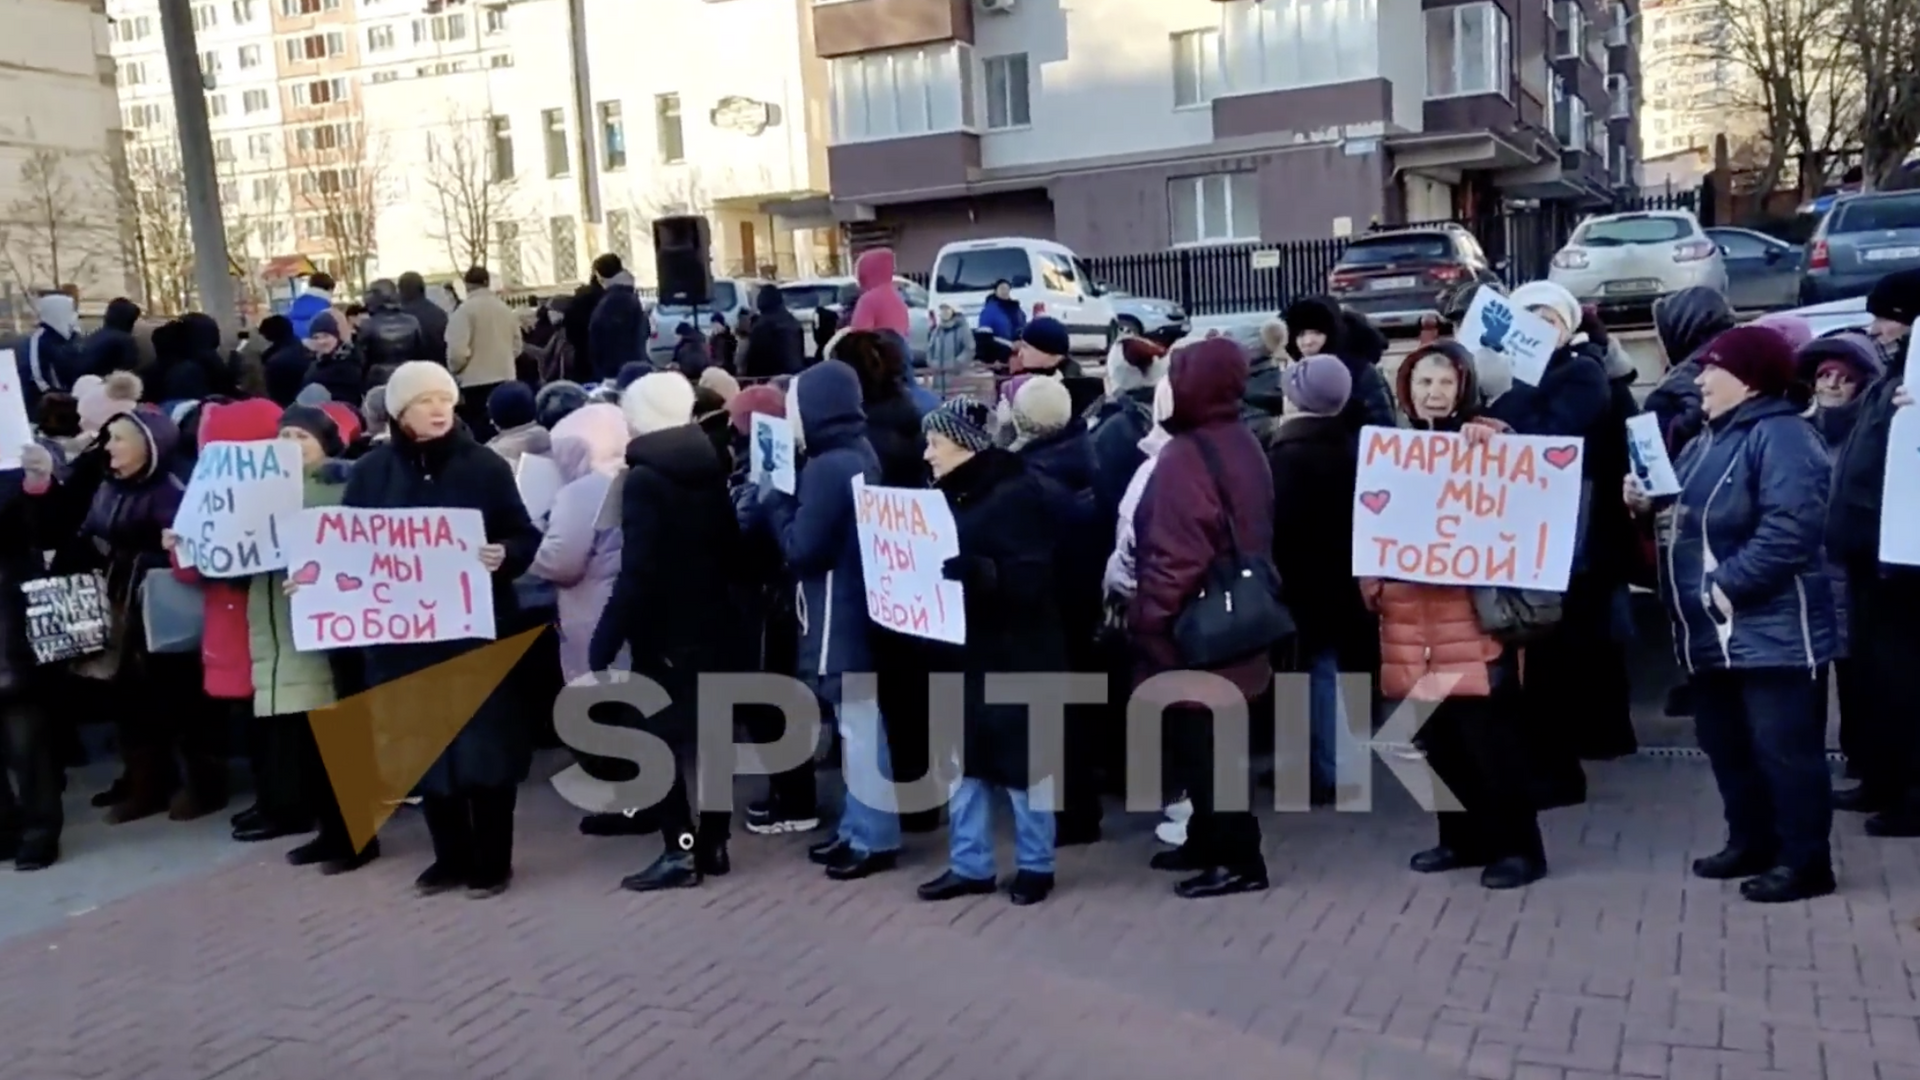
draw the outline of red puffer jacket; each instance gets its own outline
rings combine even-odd
[[[1381,649],[1381,691],[1386,698],[1436,701],[1451,697],[1485,697],[1491,694],[1490,665],[1502,655],[1502,646],[1482,630],[1468,588],[1363,578],[1362,588],[1369,607],[1379,614]]]
[[[202,586],[204,598],[204,623],[202,649],[205,693],[217,700],[251,700],[254,695],[248,614],[249,578],[203,579],[194,569],[178,567],[176,554],[175,578]],[[201,448],[214,441],[249,441],[276,438],[282,409],[268,399],[252,399],[231,404],[202,406],[207,411],[201,419],[198,442]]]

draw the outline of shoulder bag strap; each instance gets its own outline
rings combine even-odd
[[[1237,520],[1234,514],[1232,502],[1222,478],[1223,467],[1213,446],[1200,432],[1194,432],[1194,439],[1219,499],[1222,511],[1223,527],[1229,547],[1236,557],[1242,553],[1237,536]]]

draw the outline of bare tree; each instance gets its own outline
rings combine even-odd
[[[427,165],[421,177],[436,212],[424,231],[443,245],[449,264],[456,272],[470,266],[487,264],[500,228],[508,216],[513,183],[493,154],[487,135],[487,119],[450,110],[443,124],[427,133]]]
[[[1791,168],[1798,186],[1810,192],[1822,183],[1835,152],[1852,141],[1858,124],[1854,106],[1861,87],[1858,68],[1848,61],[1845,9],[1824,0],[1716,0],[1709,25],[1696,31],[1688,49],[1697,57],[1729,68],[1736,76],[1731,87],[1709,104],[1720,106],[1723,128],[1728,114],[1753,118],[1760,141],[1754,148],[1764,154],[1753,189],[1771,193]]]
[[[146,307],[152,314],[171,315],[190,310],[194,294],[193,251],[188,214],[184,199],[185,183],[177,148],[169,142],[129,148],[123,202],[133,216],[134,262]]]
[[[1868,188],[1884,187],[1892,180],[1920,140],[1920,0],[1848,0],[1841,31],[1850,64],[1858,74],[1862,107],[1859,127],[1863,180]]]
[[[106,212],[114,194],[112,177],[101,160],[80,160],[54,149],[33,150],[20,165],[16,186],[21,194],[0,213],[0,259],[13,282],[24,292],[89,281],[119,252],[121,239],[116,215]]]
[[[324,125],[314,130],[315,146],[300,148],[298,163],[288,171],[295,185],[294,204],[297,213],[303,211],[318,220],[329,255],[333,260],[337,276],[356,292],[365,290],[368,269],[377,247],[378,215],[391,204],[393,190],[383,139],[368,132],[362,123]]]

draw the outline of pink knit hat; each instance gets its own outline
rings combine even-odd
[[[130,372],[116,372],[98,384],[87,388],[76,400],[82,433],[90,435],[100,430],[116,416],[132,411],[138,406],[143,389],[140,379]]]

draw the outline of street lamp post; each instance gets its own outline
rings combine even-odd
[[[201,309],[216,320],[224,330],[232,330],[237,318],[236,299],[218,193],[218,186],[205,95],[207,87],[200,68],[190,0],[159,0],[159,17],[177,121],[178,142],[184,182],[184,196],[194,248],[194,271]]]

